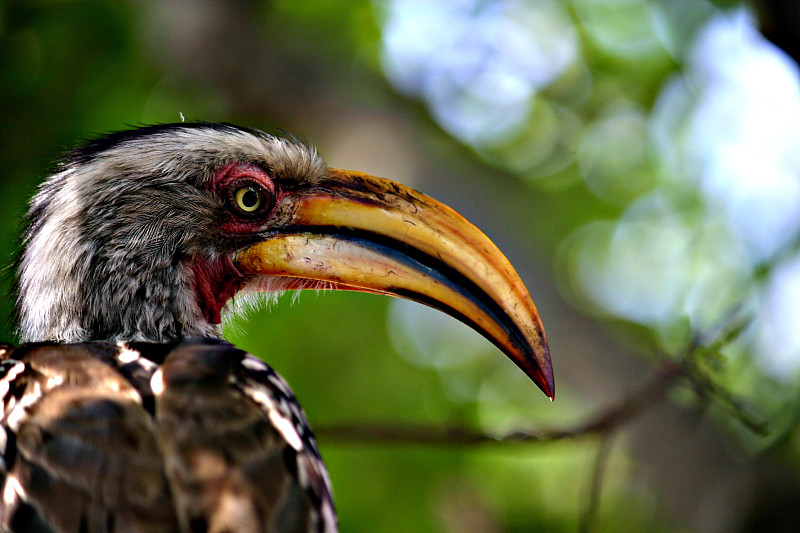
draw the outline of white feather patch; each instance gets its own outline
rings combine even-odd
[[[302,440],[296,430],[293,423],[278,412],[278,411],[274,410],[269,412],[269,418],[271,422],[276,429],[283,437],[289,445],[297,451],[301,451],[304,448]]]
[[[42,396],[43,392],[39,383],[38,382],[34,382],[32,387],[21,397],[20,401],[16,404],[7,417],[7,425],[13,432],[17,433],[22,422],[27,416],[27,408],[38,402]]]
[[[125,343],[120,342],[116,344],[122,349],[117,356],[117,358],[120,363],[127,364],[136,361],[140,356],[140,352],[139,352],[128,347]]]
[[[152,376],[150,382],[150,386],[152,391],[154,395],[158,396],[162,394],[164,390],[163,371],[159,368]]]
[[[262,406],[267,410],[269,419],[271,423],[289,445],[298,452],[304,449],[304,444],[292,421],[286,417],[280,412],[272,398],[262,390],[251,387],[243,387],[243,391],[254,401]]]
[[[13,506],[18,500],[24,501],[26,498],[24,490],[22,486],[14,475],[9,474],[6,479],[6,480],[3,492],[3,500],[6,506],[9,507]]]

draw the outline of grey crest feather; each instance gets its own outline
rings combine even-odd
[[[325,174],[325,164],[313,149],[301,144],[253,130],[215,124],[172,124],[124,132],[106,137],[70,154],[58,172],[46,180],[32,201],[20,265],[17,308],[19,333],[24,342],[39,341],[79,342],[96,339],[165,342],[193,336],[217,336],[217,328],[203,317],[190,289],[194,279],[184,260],[195,255],[213,258],[231,251],[231,244],[218,235],[222,203],[203,187],[219,168],[228,162],[243,161],[257,162],[287,182],[313,182]]]

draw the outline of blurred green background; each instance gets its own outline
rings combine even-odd
[[[799,385],[800,324],[800,86],[797,63],[759,33],[775,7],[794,5],[794,30],[800,25],[800,11],[793,2],[761,2],[762,11],[738,1],[674,0],[416,0],[131,1],[7,0],[0,4],[0,170],[0,255],[12,266],[26,201],[63,152],[96,135],[137,125],[185,120],[223,121],[295,135],[317,146],[331,166],[356,169],[405,182],[449,204],[483,229],[509,257],[532,292],[548,332],[557,382],[556,402],[552,404],[487,342],[445,316],[406,302],[359,294],[301,294],[227,324],[227,338],[267,360],[290,381],[315,427],[332,476],[343,532],[704,531],[793,531],[800,518]],[[339,424],[457,426],[497,435],[516,429],[573,429],[620,401],[637,413],[604,433],[555,442],[456,446],[342,441],[323,430]],[[679,380],[663,395],[659,389],[633,401],[629,397],[663,367],[684,362],[688,350],[701,380]],[[742,325],[740,334],[717,349],[692,351],[693,345],[714,345],[730,323]],[[3,339],[13,340],[11,296],[1,301]],[[743,413],[768,423],[766,436],[747,429]],[[14,267],[7,267],[2,282],[10,293]]]

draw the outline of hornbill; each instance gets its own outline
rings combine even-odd
[[[227,124],[183,123],[152,126],[111,134],[72,151],[43,183],[31,203],[18,268],[16,309],[21,346],[3,346],[0,364],[0,477],[3,487],[0,515],[3,531],[52,533],[105,532],[334,532],[337,528],[328,476],[305,416],[288,385],[268,365],[219,338],[221,316],[255,293],[302,289],[351,290],[402,297],[433,306],[471,325],[504,352],[552,399],[555,388],[546,338],[535,307],[513,267],[485,235],[448,207],[401,184],[357,172],[328,168],[314,150],[301,142]]]

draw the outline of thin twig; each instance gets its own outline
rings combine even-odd
[[[468,428],[458,427],[445,428],[419,425],[349,424],[318,428],[318,435],[329,440],[359,444],[410,444],[456,446],[473,445],[490,442],[552,442],[595,435],[601,435],[590,480],[586,504],[580,518],[579,529],[580,533],[589,533],[595,524],[600,504],[603,480],[615,432],[631,420],[662,400],[681,378],[685,380],[700,400],[715,399],[739,422],[758,435],[767,435],[767,424],[752,414],[743,401],[714,381],[707,367],[717,361],[721,350],[736,339],[749,324],[749,320],[740,317],[740,308],[731,313],[723,326],[707,339],[700,334],[678,362],[665,356],[659,361],[653,374],[642,386],[628,394],[615,404],[600,411],[582,423],[569,427],[557,429],[541,429],[537,431],[516,431],[502,435],[494,435]]]
[[[637,390],[628,395],[615,405],[600,412],[586,421],[573,427],[546,429],[535,431],[516,431],[501,435],[494,435],[468,428],[458,427],[438,427],[417,425],[373,424],[369,423],[335,425],[319,427],[316,432],[319,437],[334,441],[353,443],[415,444],[453,446],[470,445],[491,442],[548,442],[575,438],[602,433],[620,427],[658,401],[673,385],[677,378],[686,375],[683,366],[677,363],[665,361],[647,383]]]
[[[580,533],[589,533],[595,521],[600,504],[600,499],[603,480],[614,437],[617,433],[613,431],[607,431],[602,437],[599,442],[589,487],[586,506],[580,520],[579,529]]]
[[[662,360],[653,375],[644,385],[625,396],[617,403],[600,411],[582,423],[566,428],[548,428],[537,430],[519,430],[502,435],[495,435],[464,427],[440,427],[417,425],[375,424],[371,423],[331,425],[317,428],[317,435],[327,440],[351,443],[415,444],[453,446],[472,445],[493,442],[549,442],[601,434],[619,428],[661,400],[680,378],[686,379],[700,395],[716,399],[728,410],[735,419],[752,431],[760,435],[767,434],[767,424],[750,413],[748,408],[732,394],[717,384],[697,366],[696,360],[703,347],[689,351],[682,361]]]

